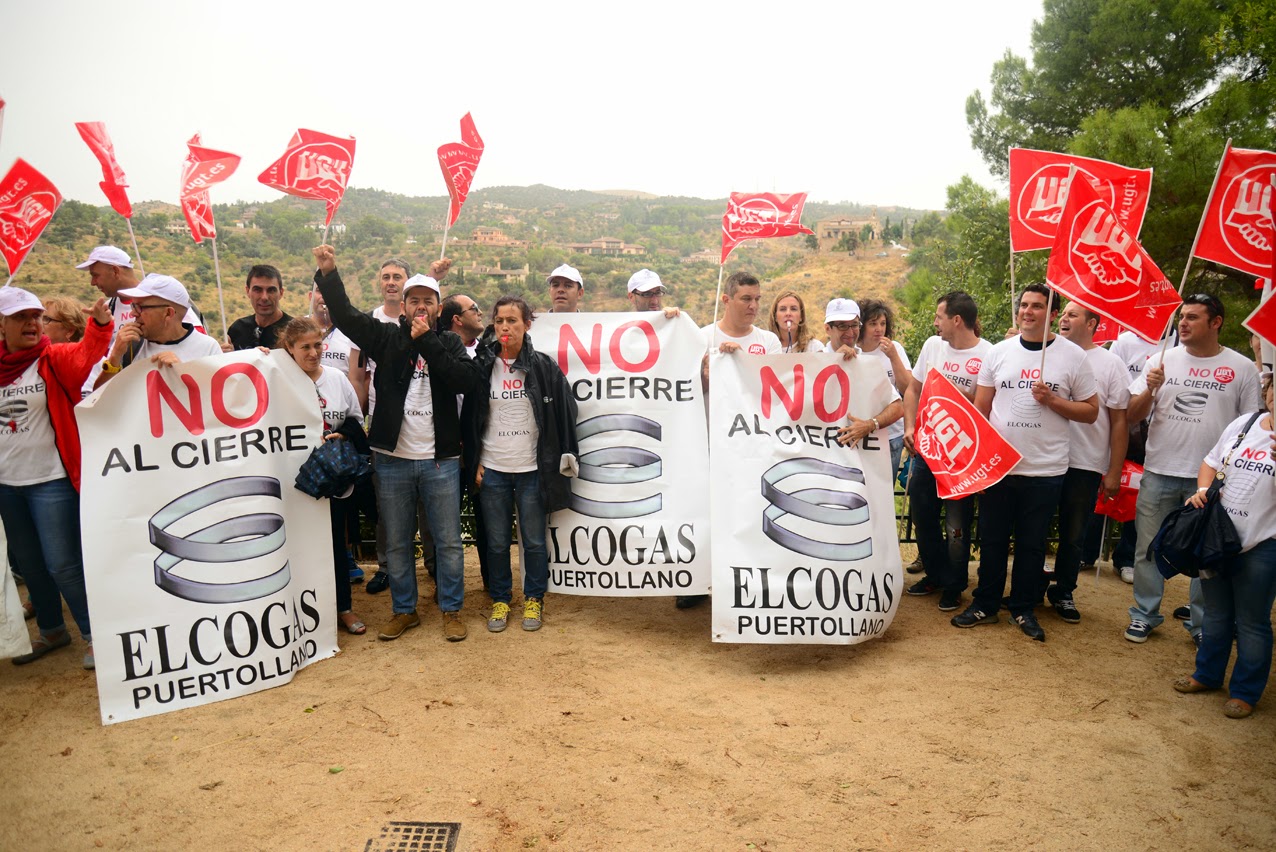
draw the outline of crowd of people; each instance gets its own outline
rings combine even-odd
[[[1152,345],[1125,331],[1109,349],[1094,343],[1099,316],[1075,303],[1058,306],[1045,284],[1029,285],[1018,296],[1015,327],[996,343],[985,339],[975,299],[957,290],[937,298],[932,335],[912,360],[897,339],[893,309],[882,300],[838,297],[825,306],[822,342],[800,294],[788,289],[772,297],[764,329],[756,324],[765,300],[758,277],[738,271],[722,287],[716,322],[703,327],[705,347],[725,354],[816,353],[880,360],[895,399],[873,417],[843,423],[838,441],[851,445],[878,431],[889,445],[893,476],[908,453],[907,494],[918,550],[909,596],[934,596],[958,629],[996,623],[1003,608],[1029,639],[1045,641],[1038,609],[1074,625],[1083,619],[1075,597],[1079,572],[1097,561],[1103,523],[1094,501],[1116,497],[1127,458],[1144,466],[1135,522],[1124,524],[1112,563],[1134,592],[1124,639],[1142,645],[1161,624],[1165,581],[1147,551],[1166,514],[1185,503],[1200,505],[1216,477],[1224,481],[1220,500],[1241,537],[1241,552],[1211,575],[1190,582],[1190,605],[1174,612],[1197,646],[1195,671],[1172,684],[1184,693],[1220,689],[1235,645],[1226,716],[1248,717],[1264,691],[1272,660],[1271,612],[1276,596],[1276,489],[1272,378],[1249,358],[1218,343],[1225,309],[1213,295],[1189,295],[1165,341]],[[139,281],[126,251],[102,245],[80,266],[103,296],[90,308],[64,296],[43,301],[14,286],[0,290],[3,339],[0,351],[0,506],[12,567],[25,581],[37,634],[19,666],[71,643],[63,601],[85,643],[84,666],[95,666],[79,535],[79,442],[73,408],[82,398],[136,364],[164,367],[234,349],[283,348],[315,384],[326,440],[346,440],[373,459],[372,486],[330,502],[338,623],[352,635],[368,629],[352,610],[351,584],[364,580],[350,548],[360,537],[360,515],[376,523],[378,568],[365,591],[390,593],[393,614],[377,635],[388,642],[421,624],[415,547],[418,536],[446,641],[465,640],[461,495],[472,495],[482,585],[492,600],[485,627],[504,632],[514,606],[511,529],[517,516],[521,540],[522,628],[533,632],[543,625],[548,584],[547,517],[567,504],[577,463],[576,402],[556,361],[535,349],[528,334],[537,314],[523,297],[502,296],[487,314],[471,296],[442,292],[450,261],[435,261],[425,276],[393,257],[378,270],[381,303],[365,313],[350,302],[332,246],[318,246],[308,317],[290,318],[280,307],[285,284],[276,266],[253,265],[244,286],[254,313],[232,323],[223,344],[208,336],[183,284],[168,275],[148,274]],[[914,429],[924,381],[932,369],[944,374],[1024,457],[1010,475],[974,496],[940,500],[934,473],[916,450]],[[564,263],[545,279],[550,313],[583,311],[586,282],[578,270]],[[658,274],[642,268],[627,283],[631,310],[678,314]],[[980,540],[975,589],[967,601],[974,538]],[[1048,563],[1048,536],[1057,517],[1058,555]],[[678,608],[695,607],[704,596],[679,597]]]

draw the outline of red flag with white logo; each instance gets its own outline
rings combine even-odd
[[[723,239],[720,264],[724,262],[737,245],[747,240],[790,236],[803,233],[808,234],[814,233],[800,222],[802,211],[806,198],[806,193],[779,195],[771,193],[731,193],[722,222]]]
[[[949,379],[937,370],[931,368],[923,385],[915,426],[915,447],[936,479],[938,496],[942,499],[959,499],[984,490],[1000,481],[1020,462],[1021,455],[952,383]]]
[[[180,196],[182,210],[190,229],[193,240],[198,244],[206,237],[216,239],[216,230],[208,193],[210,187],[230,177],[239,165],[240,159],[238,155],[203,147],[198,132],[188,142],[189,153],[183,167]]]
[[[450,199],[448,225],[449,229],[458,218],[469,191],[476,170],[484,150],[484,144],[477,131],[469,112],[460,121],[462,142],[445,143],[437,149],[439,163],[448,188]]]
[[[47,178],[22,159],[18,159],[5,176],[0,179],[0,252],[5,258],[11,277],[16,275],[30,250],[49,223],[62,201],[61,193]]]
[[[327,206],[325,227],[330,225],[348,184],[355,154],[355,139],[333,136],[307,129],[297,129],[285,153],[259,176],[259,182],[291,195],[325,201]]]
[[[1261,277],[1272,275],[1271,252],[1276,239],[1276,228],[1273,223],[1273,177],[1276,173],[1276,153],[1260,150],[1230,148],[1226,150],[1205,209],[1195,256]]]
[[[76,122],[75,127],[100,163],[104,179],[99,185],[114,210],[125,218],[132,218],[132,209],[126,190],[128,186],[126,177],[116,159],[112,142],[103,122]]]
[[[1123,462],[1118,494],[1115,498],[1108,499],[1101,488],[1097,497],[1094,509],[1095,513],[1104,515],[1120,522],[1129,522],[1135,519],[1138,494],[1144,470],[1142,465],[1127,460]]]
[[[1093,341],[1096,345],[1100,345],[1111,342],[1116,340],[1121,330],[1121,326],[1115,321],[1108,317],[1100,316],[1098,325],[1093,337]]]
[[[1078,181],[1070,189],[1049,259],[1046,278],[1051,287],[1091,311],[1110,318],[1151,343],[1159,340],[1182,299],[1174,287],[1139,244],[1133,232],[1123,226],[1118,215],[1100,194],[1087,181]]]
[[[1136,237],[1140,232],[1149,199],[1152,176],[1152,169],[1134,169],[1106,161],[1031,149],[1012,148],[1009,153],[1010,215],[1010,239],[1012,253],[1051,248],[1068,198],[1070,168],[1074,166],[1116,213],[1121,226]]]

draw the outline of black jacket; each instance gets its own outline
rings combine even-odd
[[[350,302],[338,272],[334,271],[326,275],[316,271],[315,280],[328,308],[333,324],[378,365],[373,379],[377,395],[377,413],[372,419],[368,440],[373,449],[393,454],[401,430],[405,400],[418,356],[423,357],[429,369],[437,459],[461,456],[461,433],[455,398],[456,394],[474,395],[477,390],[487,391],[477,366],[467,354],[459,337],[451,332],[436,333],[433,329],[415,339],[411,337],[409,320],[401,316],[397,325],[382,322],[355,309]]]
[[[571,494],[570,478],[560,472],[565,456],[571,456],[570,465],[575,472],[579,450],[576,435],[577,405],[564,374],[550,356],[534,351],[530,337],[525,337],[523,346],[512,367],[526,372],[526,388],[538,430],[537,459],[541,495],[546,513],[568,508]],[[479,343],[474,361],[482,377],[482,392],[466,394],[462,414],[467,482],[472,489],[481,455],[482,439],[488,422],[490,401],[489,392],[491,372],[500,352],[500,343],[486,335]]]

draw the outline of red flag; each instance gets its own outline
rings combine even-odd
[[[49,223],[63,199],[60,193],[50,181],[24,160],[18,159],[5,176],[0,179],[0,250],[6,261],[11,277],[16,275],[31,248]]]
[[[991,424],[957,388],[938,370],[930,369],[920,398],[915,430],[915,446],[936,479],[938,496],[942,499],[958,499],[988,488],[1009,474],[1022,458],[1019,452],[997,432]]]
[[[1111,342],[1116,340],[1121,330],[1121,326],[1115,321],[1108,317],[1100,316],[1098,325],[1092,340],[1096,345],[1100,345]]]
[[[240,159],[237,155],[202,147],[200,136],[197,132],[188,142],[189,153],[183,167],[180,197],[182,209],[194,241],[199,244],[206,237],[215,239],[216,231],[208,193],[208,188],[230,177],[238,166]]]
[[[112,142],[103,122],[77,122],[75,126],[79,133],[101,164],[104,180],[99,183],[111,206],[117,213],[125,218],[131,218],[132,210],[126,191],[128,184],[124,173],[116,160]]]
[[[1276,152],[1229,148],[1225,151],[1218,175],[1207,202],[1195,256],[1262,277],[1271,275],[1271,251],[1276,239],[1272,210],[1273,178],[1276,173]]]
[[[259,176],[259,182],[294,196],[324,200],[327,205],[325,227],[331,224],[347,186],[352,168],[355,149],[355,139],[332,136],[308,129],[297,129],[285,153]]]
[[[1270,288],[1265,293],[1258,307],[1242,322],[1243,326],[1264,340],[1270,345],[1276,346],[1276,298],[1271,297],[1271,292]]]
[[[1118,495],[1114,498],[1108,500],[1102,490],[1099,491],[1094,509],[1095,513],[1107,516],[1119,522],[1129,522],[1135,519],[1138,494],[1144,469],[1142,465],[1127,460],[1123,463]]]
[[[1159,340],[1181,300],[1176,290],[1138,243],[1133,233],[1122,225],[1117,214],[1088,182],[1081,181],[1070,188],[1047,267],[1047,282],[1056,290],[1091,311],[1111,318],[1149,342]]]
[[[437,150],[439,163],[448,187],[450,198],[448,225],[449,229],[455,222],[467,197],[474,175],[484,150],[484,144],[478,133],[469,112],[460,121],[462,142],[442,144]]]
[[[768,193],[731,193],[722,222],[723,239],[720,264],[724,262],[735,247],[746,240],[790,236],[801,233],[812,234],[811,230],[801,224],[800,220],[807,193],[783,195]]]
[[[1152,169],[1134,169],[1106,161],[1030,149],[1011,148],[1009,154],[1010,215],[1010,239],[1012,253],[1051,248],[1068,194],[1069,167],[1075,166],[1087,178],[1091,185],[1115,212],[1121,225],[1136,237],[1140,232],[1149,199],[1152,176]]]

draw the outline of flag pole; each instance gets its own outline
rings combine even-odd
[[[719,276],[714,301],[714,314],[713,323],[716,328],[718,320],[718,309],[720,302],[720,297],[722,288],[724,267],[724,263],[720,262]]]
[[[146,274],[142,261],[138,244],[131,221],[131,217],[126,217],[126,222],[137,259],[140,272],[141,272],[144,278]]]
[[[215,269],[222,327],[223,333],[223,342],[229,343],[223,292],[218,255],[216,237],[212,236],[212,251]]]
[[[8,276],[7,280],[3,286],[5,287],[9,287],[14,278],[16,273]]]
[[[1015,323],[1016,284],[1015,273],[1015,253],[1011,245],[1009,266],[1010,274],[1010,303],[1012,314],[1012,324]]]
[[[448,212],[445,216],[445,226],[441,243],[440,260],[445,259],[446,241],[450,226],[450,221],[451,217],[450,212],[450,205]]]
[[[1048,294],[1046,315],[1045,316],[1045,326],[1042,339],[1041,364],[1039,379],[1037,380],[1044,382],[1044,372],[1048,340],[1050,332],[1051,322],[1050,318],[1052,311],[1054,289],[1047,284]]]

